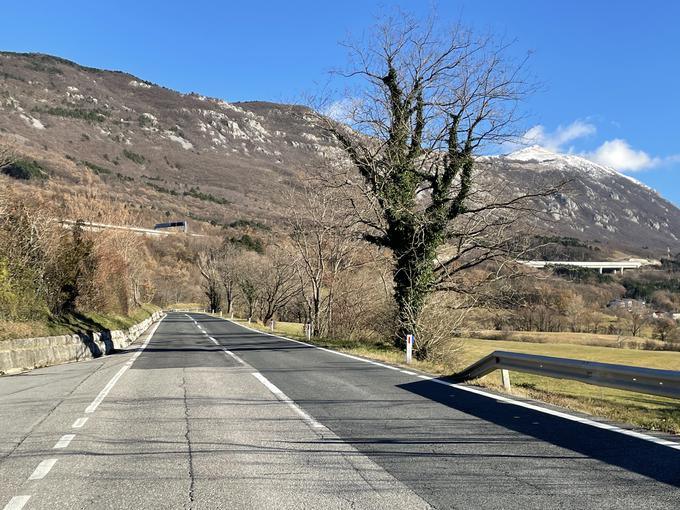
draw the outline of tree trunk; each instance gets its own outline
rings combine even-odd
[[[395,297],[398,313],[397,333],[394,339],[394,345],[403,350],[406,345],[406,335],[411,334],[415,336],[414,351],[414,356],[419,359],[424,359],[427,355],[426,349],[418,344],[418,327],[421,314],[427,297],[430,291],[430,286],[432,278],[432,271],[429,259],[411,250],[397,258],[397,264],[394,272],[395,290]]]
[[[229,316],[233,311],[234,295],[233,287],[232,284],[230,284],[226,286],[226,291],[225,295],[226,301],[226,312]]]

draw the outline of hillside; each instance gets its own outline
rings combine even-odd
[[[649,253],[653,255],[664,254],[667,248],[676,251],[680,246],[680,210],[654,190],[630,177],[576,155],[557,154],[538,147],[530,147],[502,156],[480,158],[483,164],[491,165],[493,174],[520,190],[521,185],[538,179],[549,182],[566,182],[562,191],[555,197],[542,199],[538,209],[548,213],[548,227],[554,233],[640,254]]]
[[[198,230],[214,225],[245,224],[277,224],[286,212],[288,190],[306,177],[319,162],[319,154],[342,156],[332,139],[317,126],[306,107],[259,102],[231,103],[194,94],[182,94],[122,72],[86,68],[60,58],[35,54],[0,53],[0,137],[17,143],[23,156],[38,163],[31,179],[20,183],[24,191],[38,190],[51,199],[72,203],[84,195],[129,204],[145,227],[168,218],[192,218]],[[545,199],[539,206],[550,213],[551,222],[538,221],[544,232],[573,237],[633,254],[654,255],[680,249],[680,211],[652,190],[616,172],[575,156],[557,155],[533,148],[500,157],[480,157],[480,169],[509,188],[522,190],[535,180],[569,182],[558,198]]]

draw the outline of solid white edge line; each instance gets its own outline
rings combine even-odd
[[[154,325],[152,330],[141,347],[132,357],[113,377],[100,392],[90,405],[85,409],[85,413],[90,414],[94,412],[127,369],[134,363],[141,353],[147,346],[164,318],[164,317]]]
[[[88,420],[90,418],[86,417],[80,417],[73,423],[72,428],[82,428]]]
[[[554,416],[571,421],[637,438],[660,445],[680,450],[680,443],[675,442],[655,437],[639,432],[592,420],[588,418],[572,415],[564,412],[542,407],[528,402],[518,401],[504,396],[493,394],[477,388],[465,385],[453,383],[450,383],[432,378],[432,382],[444,385],[497,400],[503,402]]]
[[[297,404],[259,372],[253,372],[252,375],[256,378],[273,394],[281,401],[285,403],[301,416],[306,422],[314,428],[324,428],[324,426],[315,420],[297,405]]]
[[[471,386],[446,382],[439,380],[432,376],[417,375],[418,378],[477,394],[489,398],[557,417],[625,435],[675,449],[680,451],[680,443],[652,436],[647,434],[581,417],[543,407],[538,405],[520,401],[507,397],[488,392]],[[257,333],[300,344],[355,360],[394,370],[401,370],[385,364],[344,353],[321,347],[305,342],[260,331],[225,318],[221,319]]]
[[[5,506],[3,510],[21,510],[32,496],[28,495],[21,495],[19,496],[14,496]]]
[[[67,448],[72,440],[74,439],[75,435],[76,434],[64,434],[54,446],[53,449],[60,449]]]
[[[58,459],[54,458],[52,459],[47,459],[42,461],[36,468],[33,473],[29,476],[28,480],[39,480],[45,477],[56,463]]]

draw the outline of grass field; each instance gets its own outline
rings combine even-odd
[[[676,343],[678,348],[672,349],[667,348],[673,344],[651,338],[651,332],[647,332],[650,336],[636,336],[597,334],[589,333],[555,332],[513,331],[481,330],[472,333],[475,338],[490,340],[508,340],[527,343],[566,343],[582,345],[636,349],[663,350],[680,350],[680,343]]]
[[[652,430],[667,432],[680,435],[680,401],[673,399],[607,388],[566,380],[543,377],[511,371],[512,394],[532,398],[574,410]],[[680,370],[680,352],[635,350],[622,348],[581,345],[577,343],[534,343],[466,338],[459,356],[457,367],[466,366],[495,350],[509,351],[663,369]],[[399,365],[404,365],[404,354],[387,342],[375,342],[367,343],[350,340],[313,339],[313,343],[346,352]],[[414,361],[411,367],[439,375],[447,375],[456,371],[454,367],[438,363]],[[276,322],[275,334],[304,340],[302,324]],[[493,373],[473,383],[501,391],[500,373]],[[270,328],[254,323],[250,327],[270,332]]]

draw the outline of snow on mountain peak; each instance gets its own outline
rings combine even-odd
[[[536,161],[541,162],[558,159],[561,155],[548,150],[545,148],[538,145],[534,145],[513,152],[502,157],[509,159],[523,161]]]
[[[567,167],[579,170],[588,174],[593,177],[600,178],[622,177],[636,184],[656,193],[656,191],[650,188],[636,179],[621,173],[614,169],[594,162],[584,157],[572,154],[562,154],[551,151],[539,145],[533,145],[499,157],[507,160],[527,162],[534,162],[548,165],[552,169],[563,169]]]

